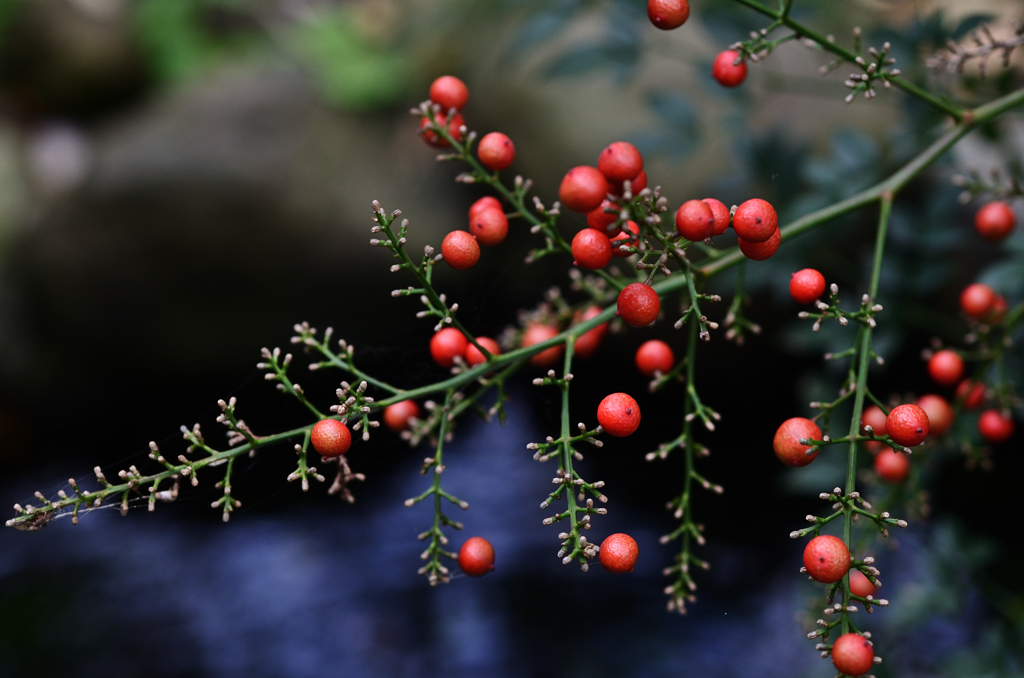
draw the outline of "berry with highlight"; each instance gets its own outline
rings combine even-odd
[[[874,470],[881,479],[889,483],[896,484],[905,480],[909,475],[911,463],[909,457],[905,454],[886,447],[881,450],[874,458]]]
[[[611,242],[604,232],[594,228],[584,228],[575,235],[571,244],[571,251],[574,258],[574,264],[584,269],[593,270],[602,268],[610,262],[613,254]]]
[[[791,296],[797,303],[806,304],[812,303],[821,297],[827,285],[824,277],[817,269],[806,268],[792,274],[789,286]]]
[[[513,143],[507,135],[499,132],[491,132],[484,136],[480,141],[477,148],[478,159],[486,168],[497,171],[505,169],[511,165],[515,157],[515,148]]]
[[[690,9],[688,0],[648,0],[647,11],[649,19],[654,26],[662,30],[671,30],[681,26],[688,20]]]
[[[712,76],[718,83],[726,87],[735,87],[741,84],[744,80],[747,74],[747,67],[746,62],[740,59],[740,53],[734,50],[726,50],[717,55],[713,63],[712,70]]]
[[[811,445],[799,442],[805,439],[821,440],[822,433],[819,427],[811,420],[800,417],[794,417],[783,422],[777,430],[773,440],[773,449],[778,459],[787,466],[798,467],[806,466],[815,460],[818,454],[817,450],[808,456],[807,451],[811,449]]]
[[[847,633],[837,638],[832,648],[832,660],[837,670],[848,676],[861,676],[871,670],[874,664],[874,651],[871,642],[859,634],[855,633]]]
[[[316,452],[325,457],[335,457],[345,454],[351,446],[351,433],[345,424],[335,419],[322,419],[312,428],[310,440]]]
[[[638,176],[643,169],[643,157],[633,144],[623,141],[617,141],[606,147],[599,155],[597,166],[598,170],[607,178],[608,182],[621,184],[624,180],[631,180]]]
[[[471,537],[465,541],[458,553],[458,565],[465,574],[471,577],[481,577],[494,570],[494,564],[495,556],[493,546],[485,539],[481,537]]]
[[[481,351],[473,344],[467,341],[466,347],[464,353],[464,358],[469,366],[473,367],[487,362],[487,359]],[[489,352],[492,356],[496,356],[500,355],[500,347],[496,341],[488,337],[476,337],[477,343]]]
[[[501,209],[487,208],[478,211],[474,217],[469,220],[469,231],[480,245],[491,246],[501,243],[507,236],[509,224],[507,217]]]
[[[831,535],[820,535],[810,540],[806,546],[803,556],[804,565],[809,575],[816,581],[824,583],[833,583],[840,580],[849,570],[851,562],[851,556],[847,546],[843,540]]]
[[[386,426],[393,431],[400,432],[408,428],[412,419],[418,418],[420,411],[418,404],[414,400],[408,399],[393,404],[386,407],[383,413],[383,419]]]
[[[628,436],[635,432],[640,424],[641,416],[640,409],[635,399],[624,393],[614,393],[607,396],[602,400],[597,409],[597,416],[598,422],[605,431],[614,437],[623,437]]]
[[[928,416],[923,409],[913,404],[903,404],[892,409],[886,419],[886,432],[896,444],[906,447],[912,447],[918,445],[926,439],[930,428]]]
[[[665,374],[670,371],[675,363],[674,353],[669,345],[663,341],[655,339],[643,343],[638,349],[635,355],[635,362],[640,372],[646,376],[653,377],[657,373]]]
[[[643,327],[652,324],[656,319],[660,311],[660,299],[657,293],[648,285],[637,282],[626,286],[619,294],[617,300],[617,312],[627,324],[633,327]]]
[[[462,80],[454,76],[444,75],[434,80],[429,89],[429,96],[431,101],[439,105],[443,111],[453,108],[460,111],[468,101],[469,95],[468,88]]]
[[[456,356],[463,356],[468,342],[465,336],[457,329],[450,327],[446,327],[434,334],[430,342],[430,353],[435,362],[442,367],[448,368],[453,367]]]
[[[601,564],[608,571],[616,574],[632,572],[638,559],[638,545],[632,537],[624,533],[617,533],[607,536],[600,546],[598,557]]]
[[[695,242],[702,241],[713,234],[715,226],[715,218],[710,206],[700,200],[689,200],[679,207],[675,215],[675,224],[679,233],[688,240]]]
[[[775,211],[771,204],[764,200],[755,198],[746,201],[739,205],[733,215],[732,224],[739,238],[750,243],[761,243],[771,239],[778,229],[778,219]]]
[[[998,444],[1004,442],[1012,437],[1015,430],[1015,424],[1012,418],[1008,415],[997,409],[988,409],[982,413],[978,421],[978,428],[979,432],[986,441],[993,444]]]
[[[1007,203],[1000,201],[993,201],[983,206],[976,214],[974,220],[974,225],[977,232],[982,238],[991,242],[1001,242],[1015,229],[1015,215],[1013,210]]]
[[[934,382],[942,386],[952,386],[962,379],[964,371],[964,361],[958,353],[949,349],[944,349],[934,353],[928,362],[927,368],[929,375]]]
[[[476,239],[473,235],[465,231],[457,230],[449,233],[442,242],[441,249],[444,261],[457,270],[465,270],[476,264],[480,256],[480,249]]]
[[[596,168],[589,166],[577,166],[566,173],[560,185],[559,192],[559,198],[563,205],[571,210],[582,213],[588,213],[599,207],[609,192],[609,185],[605,176]]]

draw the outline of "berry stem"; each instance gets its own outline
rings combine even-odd
[[[452,404],[455,391],[450,389],[446,394],[444,403],[439,414],[439,427],[434,456],[425,460],[421,474],[432,473],[431,486],[419,496],[405,500],[405,506],[411,507],[429,497],[433,496],[433,519],[431,528],[418,536],[420,540],[430,539],[428,547],[420,556],[428,562],[417,572],[426,576],[431,586],[450,581],[449,570],[440,560],[442,556],[452,560],[457,559],[457,554],[444,550],[448,540],[442,530],[446,525],[458,530],[462,529],[462,524],[447,517],[443,511],[442,498],[464,509],[468,509],[468,503],[443,490],[441,483],[441,477],[445,467],[443,463],[443,449],[445,441],[447,425],[452,416]]]
[[[735,0],[735,1],[771,18],[776,19],[777,24],[784,25],[794,31],[797,36],[811,40],[825,50],[862,69],[867,67],[863,59],[858,62],[858,54],[841,46],[834,41],[789,17],[790,2],[778,11],[755,0]],[[900,75],[888,75],[884,77],[889,82],[951,117],[958,122],[964,120],[966,111],[952,104],[945,99],[926,91]]]
[[[859,328],[857,342],[858,352],[857,378],[849,434],[850,439],[847,464],[845,494],[848,498],[856,491],[857,449],[856,439],[859,433],[864,405],[871,354],[871,337],[873,328],[869,325],[863,325]],[[874,252],[867,304],[873,304],[878,292],[886,238],[893,198],[893,194],[887,193],[882,196]],[[852,501],[844,505],[843,539],[848,548],[852,546],[852,519],[855,511]],[[849,575],[843,578],[843,589],[842,634],[848,633],[850,629],[849,613],[847,609],[850,600]]]

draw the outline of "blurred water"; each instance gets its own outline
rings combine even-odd
[[[432,589],[415,573],[422,544],[414,536],[430,523],[430,507],[403,508],[401,499],[420,493],[428,480],[412,473],[356,487],[358,505],[311,508],[299,501],[287,512],[269,517],[243,511],[230,524],[178,522],[173,505],[148,516],[142,508],[121,520],[114,510],[91,512],[74,528],[64,519],[37,533],[0,532],[0,676],[52,675],[74,668],[77,675],[218,676],[431,676],[513,678],[532,676],[699,676],[703,677],[831,675],[831,664],[817,659],[797,621],[810,588],[795,572],[799,545],[794,545],[794,558],[771,572],[749,571],[743,548],[718,544],[711,550],[712,572],[701,576],[701,597],[685,618],[665,613],[660,570],[671,558],[645,521],[612,501],[610,514],[596,522],[596,534],[628,530],[640,543],[641,559],[632,575],[613,576],[596,567],[586,574],[555,559],[558,527],[542,527],[539,501],[549,489],[552,467],[535,464],[524,446],[537,432],[473,423],[446,450],[445,488],[471,503],[470,512],[452,511],[467,527],[451,541],[456,548],[464,536],[483,535],[496,546],[497,570],[480,580],[457,576],[449,585]],[[931,660],[938,660],[935,639],[951,649],[968,642],[975,618],[969,615],[927,626]],[[889,594],[914,581],[922,560],[906,557],[921,545],[910,538],[909,547],[885,556],[894,576],[885,578]],[[756,578],[759,595],[739,597],[731,590]],[[512,422],[529,420],[513,402]]]

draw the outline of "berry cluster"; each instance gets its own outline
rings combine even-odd
[[[705,543],[703,524],[696,522],[692,494],[697,486],[720,495],[724,489],[696,471],[695,460],[711,453],[697,438],[697,424],[712,433],[722,417],[700,398],[695,377],[696,347],[720,326],[700,308],[722,298],[702,291],[705,280],[736,265],[737,291],[723,321],[736,343],[759,327],[742,317],[744,266],[773,256],[783,241],[863,204],[878,203],[879,216],[870,281],[856,308],[841,306],[838,286],[810,267],[793,273],[788,282],[793,301],[811,308],[798,313],[817,332],[827,320],[857,331],[849,350],[826,354],[826,360],[848,360],[849,368],[834,401],[810,403],[814,416],[787,418],[777,429],[771,444],[778,459],[792,470],[809,465],[835,444],[847,449],[845,486],[819,495],[832,512],[806,516],[810,526],[791,532],[793,538],[810,537],[803,554],[803,574],[826,586],[826,606],[809,637],[820,641],[816,648],[847,676],[865,675],[878,661],[868,632],[861,632],[851,614],[889,605],[874,595],[881,585],[875,561],[852,536],[855,525],[875,528],[883,536],[908,523],[874,507],[857,488],[858,479],[880,480],[879,491],[915,488],[920,470],[911,464],[912,447],[928,454],[953,433],[955,419],[983,406],[976,429],[989,445],[1008,441],[1016,432],[1011,410],[1020,406],[1003,363],[1024,306],[1011,307],[992,287],[976,282],[962,291],[959,304],[969,329],[962,349],[935,345],[925,354],[928,375],[947,395],[897,396],[884,403],[869,387],[868,367],[883,361],[872,345],[886,235],[896,194],[948,146],[933,144],[888,180],[844,202],[810,213],[781,230],[774,206],[755,197],[730,208],[716,198],[683,200],[673,213],[660,185],[650,186],[641,152],[628,141],[614,141],[598,152],[596,164],[573,167],[562,177],[556,202],[547,207],[520,175],[506,185],[500,174],[515,163],[515,144],[504,132],[491,132],[478,139],[463,117],[470,91],[461,79],[446,74],[430,84],[429,98],[413,110],[423,142],[446,151],[438,159],[466,163],[457,181],[491,189],[469,207],[466,227],[446,234],[438,251],[430,244],[411,256],[409,221],[373,202],[372,245],[389,250],[393,271],[412,278],[391,295],[419,300],[418,318],[429,319],[434,331],[422,344],[444,376],[428,384],[400,389],[357,367],[354,347],[302,323],[291,341],[311,356],[310,370],[340,369],[353,382],[341,381],[329,413],[321,411],[289,373],[293,355],[264,348],[259,366],[269,381],[308,410],[314,423],[277,434],[257,435],[236,414],[237,400],[219,401],[228,447],[216,450],[197,426],[181,429],[188,446],[174,464],[151,442],[149,456],[161,470],[145,475],[133,465],[111,483],[97,467],[97,491],[83,491],[73,479],[56,501],[37,494],[43,506],[15,507],[19,515],[7,525],[37,530],[58,514],[99,507],[108,498],[120,498],[123,513],[136,494],[150,503],[176,498],[182,479],[198,485],[198,474],[223,464],[222,494],[214,503],[226,519],[241,503],[231,492],[234,460],[277,442],[291,441],[299,462],[288,480],[326,481],[308,461],[309,447],[338,472],[328,492],[354,502],[349,484],[366,479],[348,467],[355,433],[366,444],[380,414],[386,428],[415,445],[425,441],[433,448],[419,469],[430,485],[404,504],[432,506],[432,523],[418,538],[426,543],[420,572],[431,585],[451,580],[450,560],[471,578],[494,571],[495,549],[484,536],[469,537],[456,553],[448,550],[449,530],[464,528],[444,512],[448,503],[467,510],[468,504],[443,487],[445,446],[465,412],[504,419],[505,384],[520,368],[541,370],[532,383],[558,391],[562,416],[558,432],[528,446],[537,461],[557,463],[542,509],[557,508],[541,522],[563,524],[557,558],[587,570],[595,557],[609,573],[630,573],[637,563],[639,543],[626,533],[610,534],[598,544],[586,535],[606,512],[605,481],[587,481],[579,471],[584,444],[601,449],[638,432],[642,414],[636,397],[614,389],[596,404],[596,426],[569,423],[574,361],[594,359],[611,328],[629,331],[656,323],[665,306],[683,309],[673,327],[688,329],[678,355],[668,341],[648,338],[628,352],[655,395],[682,381],[680,434],[644,456],[649,461],[684,455],[680,493],[666,504],[679,524],[661,542],[679,542],[674,562],[666,568],[668,609],[682,613],[694,598],[693,568],[709,567],[692,550]],[[436,288],[432,273],[441,260],[454,270],[467,270],[480,262],[482,248],[502,244],[514,219],[525,221],[538,243],[526,260],[560,256],[568,267],[568,289],[552,288],[534,310],[522,312],[515,327],[472,330],[463,323],[458,306]],[[902,80],[886,45],[863,58],[857,29],[852,51],[794,21],[786,1],[781,10],[746,2],[773,22],[717,56],[711,75],[724,86],[735,87],[745,80],[747,64],[767,57],[780,43],[799,38],[860,69],[847,80],[846,87],[871,99],[876,84],[902,88],[955,120],[951,140],[1024,100],[1024,92],[1003,99],[997,106],[963,110]],[[974,225],[984,239],[1001,243],[1014,229],[1013,209],[997,200],[979,210]],[[648,17],[659,30],[679,28],[691,14],[688,0],[648,0]],[[586,225],[568,237],[558,219],[563,207],[585,216]],[[717,248],[731,226],[738,247],[724,252]],[[834,433],[833,417],[849,414],[849,431]],[[965,443],[971,461],[983,458],[984,450]],[[821,533],[842,526],[843,537]]]

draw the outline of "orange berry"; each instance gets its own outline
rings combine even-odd
[[[337,457],[347,452],[351,444],[351,433],[345,424],[335,419],[321,419],[312,429],[310,439],[316,452],[325,457]]]
[[[602,400],[597,409],[597,419],[602,428],[611,435],[617,437],[624,437],[630,435],[636,431],[640,423],[641,417],[640,409],[636,401],[626,393],[614,393],[607,396]]]
[[[632,572],[638,559],[638,545],[632,537],[623,533],[617,533],[607,536],[600,546],[598,557],[601,564],[608,571],[616,574]]]
[[[807,451],[813,446],[799,441],[803,440],[821,440],[822,433],[819,427],[811,420],[800,417],[794,417],[783,422],[777,430],[773,440],[773,449],[778,459],[788,466],[799,467],[805,466],[816,460],[818,450],[808,456]]]
[[[849,570],[851,562],[851,555],[845,542],[837,537],[829,535],[820,535],[810,540],[806,546],[803,556],[804,565],[809,575],[816,581],[824,583],[832,583],[841,579]]]

